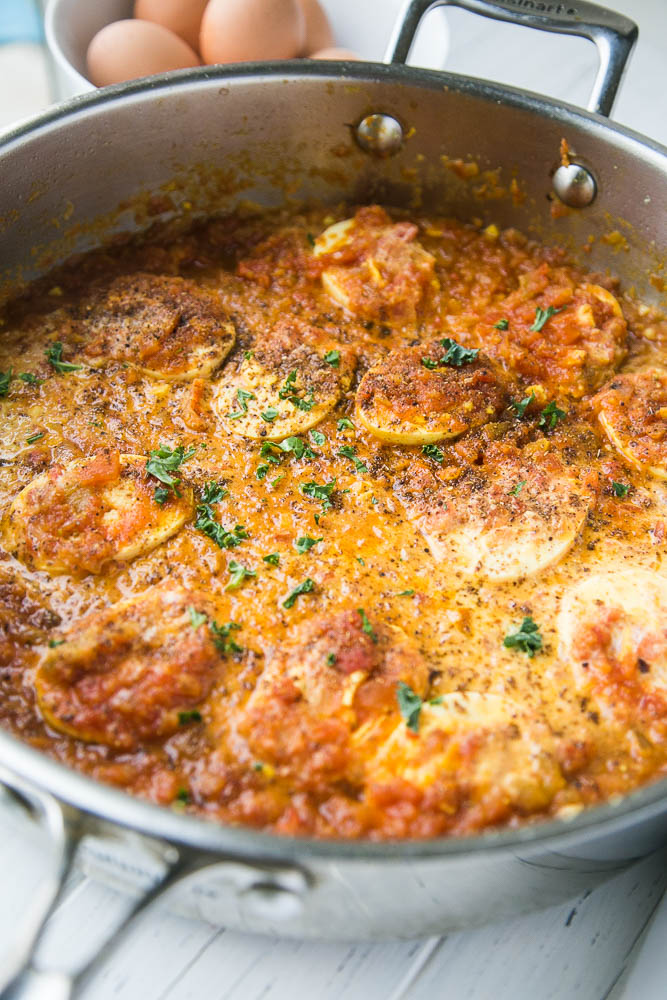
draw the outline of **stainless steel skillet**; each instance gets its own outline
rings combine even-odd
[[[338,201],[378,199],[513,225],[550,240],[591,247],[585,262],[591,268],[610,266],[643,295],[656,300],[667,222],[660,210],[667,192],[667,151],[603,118],[609,111],[636,33],[632,23],[589,4],[566,5],[513,0],[460,0],[456,5],[506,21],[593,38],[602,60],[589,113],[533,95],[446,74],[416,70],[402,65],[420,18],[434,3],[414,0],[405,9],[391,48],[392,65],[285,63],[201,69],[102,91],[60,107],[6,137],[1,144],[0,237],[7,290],[115,234],[175,215],[227,211],[243,197],[273,205],[291,199]],[[51,832],[59,852],[58,870],[30,918],[13,963],[0,978],[0,989],[21,972],[75,852],[108,876],[141,892],[139,910],[170,888],[180,907],[226,926],[285,935],[349,938],[412,937],[490,920],[502,914],[545,905],[588,888],[663,842],[667,833],[667,787],[664,782],[567,820],[457,840],[391,844],[327,842],[284,838],[210,824],[138,801],[69,770],[0,732],[0,758],[4,783]],[[32,982],[50,997],[68,996],[74,986],[71,977],[31,972]],[[459,160],[476,164],[477,173],[468,184],[455,169]],[[552,212],[554,184],[573,210]],[[564,137],[573,151],[571,166],[561,166],[559,147]]]

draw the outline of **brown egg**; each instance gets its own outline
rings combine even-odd
[[[318,0],[298,0],[303,12],[305,20],[305,39],[303,51],[306,55],[334,46],[334,39],[333,32],[326,13],[320,4]]]
[[[329,47],[313,53],[309,58],[325,60],[359,60],[361,57],[356,53],[349,49],[334,47]]]
[[[225,63],[245,61],[294,58],[303,50],[305,34],[305,19],[298,0],[209,0],[202,21],[200,33],[200,50],[205,63]]]
[[[93,37],[87,52],[87,67],[89,80],[97,86],[104,86],[171,70],[196,66],[200,64],[198,56],[181,38],[162,26],[148,21],[127,19],[112,23],[104,27]]]
[[[135,0],[134,9],[134,17],[159,24],[173,32],[186,42],[193,50],[198,51],[200,24],[208,0]]]

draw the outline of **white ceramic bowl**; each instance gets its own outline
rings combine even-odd
[[[49,0],[45,17],[46,40],[55,65],[56,84],[59,98],[64,99],[92,90],[94,86],[86,77],[86,52],[93,35],[108,23],[132,16],[133,0]],[[363,4],[357,0],[321,0],[330,18],[338,45],[357,51],[362,58],[375,61],[381,60],[403,0],[367,0]],[[437,10],[428,15],[415,43],[410,60],[410,64],[437,69],[443,68],[448,48],[449,34],[444,10]]]
[[[45,16],[45,33],[47,44],[53,58],[58,95],[61,100],[95,89],[93,84],[86,78],[86,52],[92,37],[108,23],[132,16],[133,0],[49,0]]]

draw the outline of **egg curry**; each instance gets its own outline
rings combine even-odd
[[[605,274],[586,273],[559,251],[511,231],[371,207],[238,214],[91,254],[35,285],[5,309],[0,350],[0,724],[24,741],[91,777],[179,811],[284,834],[376,840],[460,835],[572,815],[659,778],[667,769],[667,322]]]

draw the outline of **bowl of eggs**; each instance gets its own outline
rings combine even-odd
[[[380,59],[403,0],[369,0],[362,6],[355,0],[94,0],[49,0],[45,20],[46,41],[53,58],[58,96],[64,99],[100,87],[154,74],[204,65],[296,58],[335,59]],[[442,10],[428,16],[428,31],[420,32],[411,62],[442,69],[448,41],[447,25]]]
[[[360,57],[354,52],[336,45],[329,18],[318,0],[95,0],[50,0],[45,21],[47,43],[53,56],[60,96],[69,97],[92,89],[151,75],[200,65],[294,58],[352,59]]]
[[[66,97],[100,87],[154,74],[201,65],[304,57],[323,58],[359,58],[355,53],[336,46],[331,24],[319,0],[95,0],[50,0],[45,21],[47,42],[54,59],[60,95]]]

